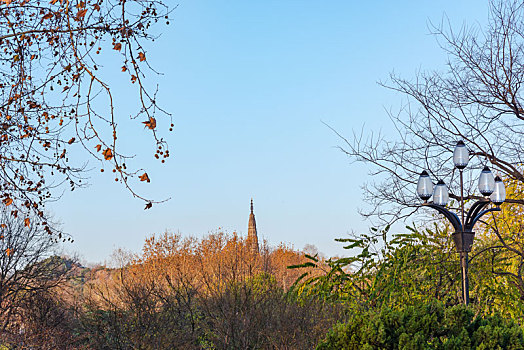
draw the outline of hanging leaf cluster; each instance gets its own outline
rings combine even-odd
[[[168,23],[169,8],[162,1],[148,0],[54,0],[50,1],[2,0],[0,4],[0,199],[4,206],[11,208],[12,216],[21,213],[28,217],[31,210],[42,223],[46,222],[43,206],[46,202],[59,196],[65,186],[72,190],[84,185],[88,161],[96,161],[102,170],[109,167],[113,172],[115,181],[120,182],[136,197],[151,205],[155,201],[143,197],[134,190],[133,180],[150,182],[140,165],[131,165],[131,156],[121,153],[118,142],[120,116],[109,76],[101,73],[102,57],[116,57],[119,61],[115,74],[122,75],[136,91],[137,112],[130,119],[145,124],[155,149],[154,157],[163,162],[169,155],[168,144],[158,134],[160,125],[172,131],[173,126],[170,116],[157,105],[156,92],[145,87],[146,72],[154,72],[149,65],[144,44],[155,39],[152,30],[154,23]],[[51,234],[53,228],[46,224],[45,229]]]

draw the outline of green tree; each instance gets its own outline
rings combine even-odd
[[[377,239],[377,234],[384,237],[388,234],[389,228],[380,231],[375,229],[369,234],[363,234],[354,238],[336,240],[348,244],[344,248],[355,254],[353,256],[333,259],[322,262],[315,257],[310,257],[310,262],[290,267],[306,269],[295,287],[298,293],[321,296],[330,300],[343,303],[348,307],[363,310],[385,306],[396,307],[436,299],[452,303],[458,302],[460,297],[460,271],[452,240],[447,228],[436,225],[431,229],[419,230],[408,227],[410,233],[394,235],[390,241]],[[310,275],[322,265],[326,265],[326,272],[321,275]]]
[[[376,236],[388,236],[387,230],[378,231],[352,238],[338,240],[347,243],[348,257],[333,259],[324,262],[315,257],[309,256],[309,262],[291,267],[302,269],[304,273],[301,279],[296,282],[294,289],[299,295],[313,296],[343,304],[346,308],[357,312],[386,307],[395,308],[438,300],[449,305],[461,303],[461,274],[459,260],[451,235],[447,227],[436,224],[432,229],[424,229],[408,228],[408,233],[394,235],[388,240],[379,240]],[[486,315],[497,314],[511,318],[520,323],[524,321],[524,304],[521,297],[521,290],[517,273],[521,255],[496,245],[500,240],[488,231],[478,233],[471,255],[469,279],[470,278],[471,307],[476,313]],[[513,237],[508,233],[506,242],[516,249],[519,238],[517,234]],[[326,271],[322,274],[317,274],[321,267]]]

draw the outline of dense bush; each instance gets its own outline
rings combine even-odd
[[[435,302],[427,304],[421,304],[400,309],[383,308],[379,311],[371,311],[353,314],[347,323],[337,325],[329,332],[324,340],[316,348],[320,350],[337,349],[403,349],[407,350],[424,349],[524,349],[524,335],[522,329],[512,321],[496,316],[485,317],[475,316],[472,310],[462,305],[446,307],[441,303]]]
[[[312,349],[325,332],[338,318],[335,308],[318,300],[297,301],[292,294],[284,292],[276,283],[273,277],[268,275],[259,275],[250,280],[225,286],[224,291],[216,295],[206,296],[192,290],[189,296],[179,289],[163,290],[152,286],[140,285],[128,288],[118,301],[103,307],[92,304],[89,310],[81,315],[82,326],[80,330],[84,337],[89,348],[102,349],[275,349]]]

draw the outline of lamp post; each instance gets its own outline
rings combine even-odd
[[[486,213],[491,212],[500,211],[500,205],[504,202],[506,195],[504,184],[499,176],[494,177],[488,166],[485,166],[480,175],[478,185],[479,190],[484,197],[473,204],[465,214],[464,205],[463,172],[469,161],[469,153],[463,141],[458,141],[454,151],[453,158],[455,167],[459,170],[460,182],[460,217],[456,214],[445,208],[449,200],[448,188],[442,180],[439,180],[434,187],[427,171],[423,171],[420,175],[417,187],[417,194],[424,202],[422,205],[435,209],[446,217],[452,225],[455,231],[452,235],[457,251],[460,255],[461,266],[462,270],[462,284],[463,298],[465,305],[469,304],[468,256],[472,246],[475,234],[473,230],[475,223]],[[493,203],[496,207],[486,208],[490,203]],[[433,195],[433,202],[428,201]]]

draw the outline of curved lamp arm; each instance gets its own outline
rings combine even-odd
[[[426,206],[432,208],[436,210],[440,213],[444,215],[450,222],[454,228],[456,232],[461,232],[462,230],[462,226],[459,217],[454,213],[449,211],[442,206],[431,203],[424,203],[421,205]]]
[[[485,214],[489,212],[494,212],[501,211],[500,207],[494,207],[496,208],[491,208],[483,211],[478,214],[472,219],[470,223],[466,224],[466,230],[467,230],[471,231],[473,228],[476,222]]]
[[[474,225],[474,222],[472,225],[472,222],[478,215],[490,202],[489,200],[479,200],[473,204],[467,214],[467,216],[465,220],[465,227],[471,227],[471,229]]]

